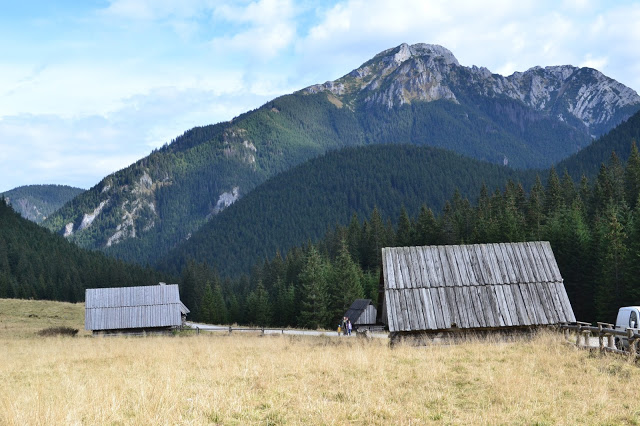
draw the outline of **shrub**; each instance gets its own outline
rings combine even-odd
[[[77,334],[79,330],[69,327],[59,326],[61,327],[52,327],[41,330],[37,333],[40,336],[46,337],[59,336],[68,336],[73,337]]]

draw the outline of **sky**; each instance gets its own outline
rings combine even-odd
[[[405,43],[436,43],[450,49],[463,66],[478,65],[505,76],[537,66],[569,65],[593,67],[633,89],[640,90],[640,1],[550,0],[332,0],[324,1],[296,0],[23,0],[19,2],[4,0],[0,20],[0,192],[31,184],[60,184],[89,189],[106,176],[129,165],[193,127],[227,121],[278,96],[341,77],[384,50]]]

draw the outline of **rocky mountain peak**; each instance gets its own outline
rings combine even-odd
[[[459,65],[459,63],[451,51],[440,45],[421,43],[410,45],[404,43],[399,46],[384,51],[374,57],[372,61],[381,60],[387,62],[393,62],[398,65],[413,57],[419,57],[428,56],[434,58],[442,58],[446,64],[452,64]]]
[[[474,93],[481,96],[496,99],[505,97],[522,102],[525,106],[596,137],[604,133],[627,118],[640,108],[640,97],[635,91],[591,68],[580,68],[569,65],[533,67],[524,72],[515,72],[507,77],[492,73],[485,67],[469,67],[461,66],[451,51],[442,46],[422,43],[411,45],[404,43],[396,47],[383,51],[352,72],[337,80],[306,88],[301,92],[310,94],[329,91],[339,103],[353,109],[362,104],[369,106],[380,105],[391,108],[414,102],[429,102],[443,99],[459,104],[458,95]]]

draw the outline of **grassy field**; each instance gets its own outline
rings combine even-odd
[[[84,303],[75,304],[60,302],[33,300],[7,299],[0,299],[0,337],[17,338],[35,337],[39,331],[52,327],[71,327],[79,330],[79,336],[91,334],[84,330]]]
[[[386,340],[279,335],[267,336],[204,334],[193,336],[133,338],[38,338],[30,327],[9,326],[0,332],[0,424],[391,424],[457,423],[462,424],[640,424],[637,385],[640,381],[640,368],[616,356],[602,356],[568,346],[559,335],[542,334],[532,339],[509,342],[477,340],[455,345],[389,348]],[[2,325],[12,323],[3,312]],[[0,300],[0,310],[4,311],[5,301]],[[73,310],[82,305],[66,305]]]

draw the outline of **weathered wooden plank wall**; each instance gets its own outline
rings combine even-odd
[[[108,330],[134,328],[177,326],[182,325],[182,314],[187,312],[179,297],[179,289],[177,284],[165,285],[115,288],[86,289],[85,301],[85,330]]]

